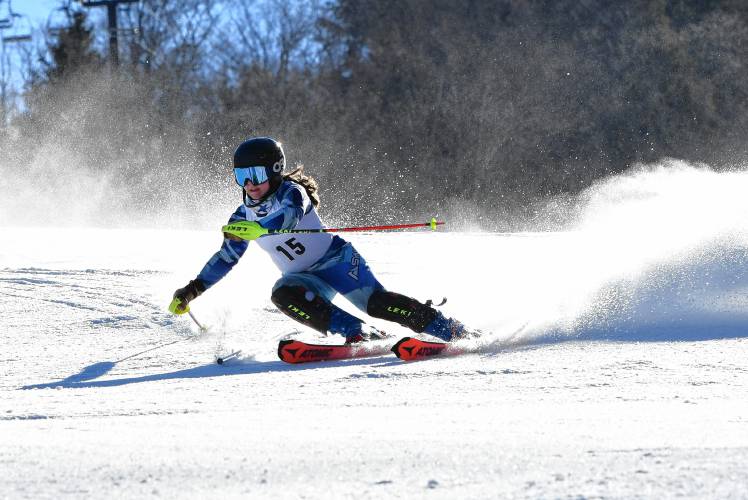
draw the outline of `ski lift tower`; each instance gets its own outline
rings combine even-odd
[[[135,3],[140,0],[78,0],[83,7],[107,7],[109,38],[109,48],[110,62],[112,67],[117,67],[119,63],[118,36],[118,29],[117,14],[119,4],[124,4]]]

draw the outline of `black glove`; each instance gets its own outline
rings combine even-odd
[[[189,312],[189,302],[201,295],[206,289],[204,284],[199,278],[191,281],[184,287],[179,289],[174,292],[173,299],[169,307],[169,311],[175,314],[183,314]]]

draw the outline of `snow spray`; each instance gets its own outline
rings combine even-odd
[[[532,239],[522,264],[528,269],[529,281],[515,284],[517,289],[533,291],[520,297],[512,309],[524,311],[533,322],[524,337],[635,340],[693,340],[745,335],[748,318],[748,204],[748,172],[744,170],[717,172],[705,166],[695,166],[679,161],[667,161],[654,165],[640,166],[624,174],[602,180],[578,196],[573,203],[572,223],[563,231]]]

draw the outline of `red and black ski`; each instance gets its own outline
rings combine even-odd
[[[465,351],[453,344],[442,342],[433,342],[425,341],[409,337],[404,337],[397,342],[391,349],[397,357],[405,361],[412,361],[425,359],[438,356],[449,356],[461,354]]]
[[[389,353],[391,349],[391,342],[381,341],[376,341],[347,345],[311,344],[296,340],[283,340],[279,342],[278,351],[278,355],[281,360],[285,362],[294,364],[312,362],[347,359],[378,356]]]

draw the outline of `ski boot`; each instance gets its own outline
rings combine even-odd
[[[476,337],[480,335],[480,331],[471,331],[462,323],[455,319],[445,317],[441,312],[437,312],[437,314],[433,321],[425,327],[424,332],[448,342]]]
[[[368,324],[362,323],[360,332],[356,332],[346,338],[345,343],[347,345],[379,340],[383,340],[389,336],[387,334]]]

